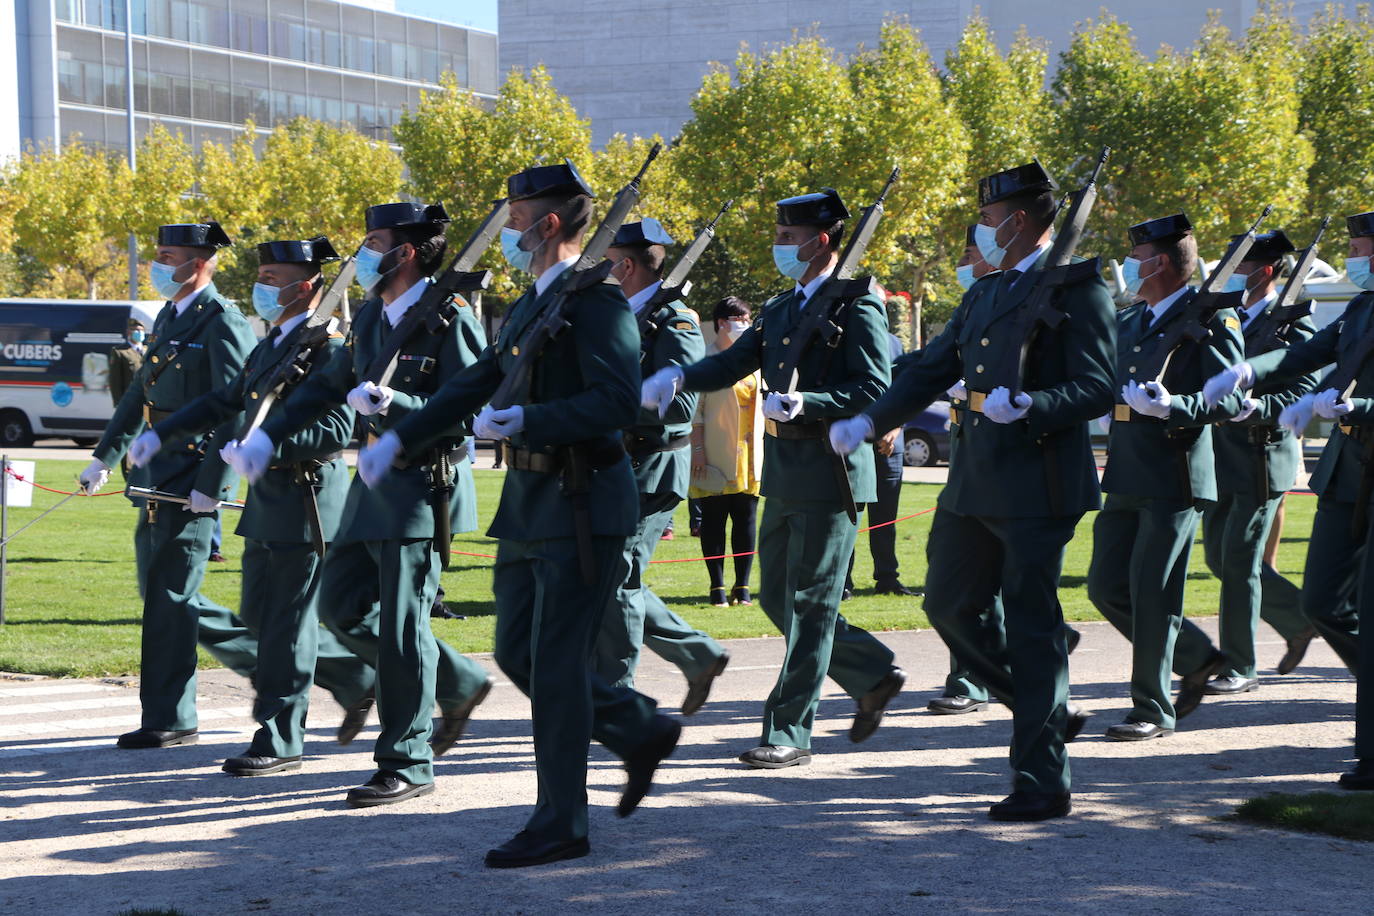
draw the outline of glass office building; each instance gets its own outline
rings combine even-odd
[[[185,135],[195,148],[207,141],[228,143],[248,118],[263,130],[300,116],[353,125],[364,133],[386,141],[404,109],[416,107],[422,90],[437,88],[442,73],[452,71],[461,85],[493,98],[499,82],[496,34],[397,13],[384,0],[374,3],[328,0],[132,0],[134,98],[138,136],[158,122]],[[19,143],[64,141],[77,132],[88,142],[121,149],[126,146],[125,0],[16,0]]]

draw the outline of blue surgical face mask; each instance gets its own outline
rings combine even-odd
[[[254,309],[258,315],[270,324],[275,324],[287,306],[279,303],[279,295],[281,291],[297,285],[303,281],[296,281],[283,287],[277,287],[258,282],[254,284],[252,298]]]
[[[1348,277],[1352,284],[1364,290],[1374,291],[1374,276],[1371,272],[1370,256],[1364,256],[1345,259],[1345,269]]]
[[[1143,284],[1159,270],[1157,270],[1145,276],[1141,276],[1140,269],[1143,263],[1157,259],[1158,255],[1142,261],[1133,257],[1126,258],[1122,265],[1122,275],[1128,294],[1133,297],[1138,295]]]
[[[1236,273],[1231,273],[1223,287],[1223,293],[1248,292],[1248,284],[1249,276]]]
[[[956,268],[956,276],[959,284],[965,291],[969,290],[976,280],[974,273],[974,267],[970,264],[961,265]]]
[[[178,281],[173,278],[180,269],[195,259],[191,258],[178,265],[168,265],[158,262],[152,262],[149,266],[149,278],[154,288],[162,298],[169,301],[173,299],[185,284],[186,281]]]
[[[810,261],[801,259],[798,255],[799,250],[815,240],[818,236],[799,245],[773,245],[772,250],[775,265],[782,275],[798,281],[806,272],[810,265]]]
[[[542,239],[533,249],[525,250],[522,246],[522,242],[529,229],[523,231],[504,226],[501,232],[501,246],[503,255],[509,264],[515,269],[523,272],[530,273],[534,255],[544,245],[546,240]],[[529,228],[534,229],[544,218]]]
[[[994,269],[999,269],[1003,267],[1003,261],[1007,253],[1007,247],[998,245],[996,240],[997,234],[1012,218],[1014,214],[1010,215],[995,227],[982,224],[974,225],[974,240],[985,262]],[[1019,230],[1008,242],[1008,247],[1020,235]]]
[[[364,245],[360,247],[355,257],[355,278],[365,292],[371,293],[384,278],[399,267],[399,263],[385,272],[379,270],[380,264],[385,257],[400,248],[406,243],[402,243],[385,252],[378,252]]]
[[[129,333],[129,341],[134,344],[142,344],[145,339],[145,333],[141,330],[135,330]]]

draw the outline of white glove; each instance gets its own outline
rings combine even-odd
[[[641,384],[641,404],[643,408],[657,410],[660,417],[664,416],[669,405],[673,399],[682,389],[684,375],[679,367],[669,366],[656,372]]]
[[[267,469],[275,452],[275,444],[260,428],[254,430],[245,441],[231,440],[220,452],[221,458],[233,469],[252,483],[257,481]]]
[[[347,402],[359,415],[370,416],[380,413],[385,413],[391,404],[395,393],[391,388],[377,385],[369,380],[354,388],[347,396]]]
[[[1208,409],[1213,408],[1223,399],[1238,388],[1248,389],[1253,387],[1255,379],[1253,369],[1248,362],[1241,362],[1222,371],[1206,381],[1203,388],[1204,403]]]
[[[1134,381],[1122,388],[1123,398],[1134,412],[1159,419],[1167,419],[1170,413],[1171,396],[1161,383],[1149,382],[1142,386]]]
[[[194,514],[208,514],[216,512],[222,504],[220,500],[193,489],[190,493],[184,509]]]
[[[1278,422],[1296,436],[1301,437],[1312,419],[1314,411],[1315,394],[1309,393],[1282,410]]]
[[[946,391],[947,396],[954,401],[966,401],[968,398],[967,390],[964,379],[961,379]]]
[[[1316,394],[1313,404],[1314,413],[1325,419],[1336,420],[1352,411],[1354,405],[1350,401],[1342,400],[1342,393],[1333,388],[1328,388]]]
[[[767,418],[779,422],[786,422],[791,420],[802,413],[802,400],[800,396],[775,392],[769,392],[761,412]]]
[[[1018,394],[1014,402],[1010,399],[1009,389],[1004,386],[999,386],[990,392],[983,405],[983,414],[990,420],[999,424],[1007,424],[1020,420],[1027,415],[1032,404],[1031,396],[1023,392]]]
[[[508,439],[524,430],[524,417],[523,406],[515,405],[510,407],[492,411],[487,418],[486,425],[492,434],[491,438],[500,439]]]
[[[1230,422],[1239,423],[1243,422],[1249,418],[1255,411],[1258,407],[1260,402],[1253,398],[1247,397],[1242,400],[1241,411],[1235,416],[1230,418]]]
[[[847,455],[853,452],[867,440],[873,438],[875,433],[871,419],[866,414],[860,414],[853,417],[836,421],[830,425],[829,440],[832,451],[840,455]]]
[[[162,444],[160,437],[154,430],[148,429],[135,439],[128,451],[129,462],[135,467],[143,467],[153,458],[160,449]]]
[[[402,444],[394,431],[387,431],[375,443],[362,449],[359,453],[357,464],[358,474],[370,488],[375,488],[390,472],[397,457],[401,454]]]
[[[104,487],[110,476],[110,468],[98,459],[92,459],[89,465],[81,472],[78,479],[81,491],[84,495],[91,496]]]

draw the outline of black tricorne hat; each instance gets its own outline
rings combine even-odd
[[[257,248],[260,266],[275,264],[290,264],[317,265],[338,260],[340,256],[325,235],[306,240],[290,240],[272,241],[259,244]]]
[[[1185,213],[1180,212],[1172,215],[1145,221],[1132,226],[1128,230],[1130,240],[1133,246],[1149,243],[1173,241],[1192,233],[1193,225]]]
[[[1244,260],[1271,263],[1280,259],[1286,254],[1296,251],[1296,247],[1286,235],[1282,229],[1278,228],[1261,233],[1257,233]],[[1235,242],[1244,237],[1243,235],[1233,235],[1230,241]]]
[[[980,207],[1017,195],[1059,190],[1058,185],[1039,163],[1038,158],[1030,162],[980,179],[978,187],[978,203]]]
[[[450,219],[441,202],[431,205],[414,202],[398,202],[371,206],[367,208],[365,221],[366,231],[372,231],[377,229],[398,228],[425,225],[432,225],[438,232]]]
[[[1347,216],[1347,228],[1350,238],[1369,236],[1374,236],[1374,211]]]
[[[229,247],[233,243],[217,221],[209,221],[204,223],[170,224],[158,227],[157,245],[214,249]]]
[[[611,244],[614,247],[648,246],[655,245],[669,246],[677,244],[656,218],[648,217],[640,221],[623,224],[616,233]]]
[[[554,195],[572,196],[583,195],[595,198],[594,192],[571,161],[565,158],[561,164],[534,166],[507,177],[508,200],[515,201]]]
[[[836,190],[832,188],[822,188],[821,191],[787,198],[776,202],[777,213],[776,222],[780,225],[804,225],[825,226],[850,217],[850,213]]]

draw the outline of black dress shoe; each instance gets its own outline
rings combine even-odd
[[[893,667],[883,677],[878,684],[858,701],[858,708],[848,736],[852,743],[862,742],[874,733],[882,720],[886,706],[899,694],[906,679],[906,674],[901,668]]]
[[[1250,692],[1257,690],[1259,685],[1258,678],[1250,678],[1234,675],[1220,676],[1208,682],[1203,691],[1207,695],[1232,695]]]
[[[473,696],[459,706],[444,712],[431,740],[432,753],[436,756],[440,756],[450,749],[462,735],[473,711],[488,697],[495,681],[489,677]]]
[[[336,735],[338,745],[347,745],[352,742],[366,725],[371,710],[375,703],[375,696],[373,691],[369,690],[367,694],[359,701],[345,710],[345,714]]]
[[[528,831],[521,831],[512,840],[487,852],[484,860],[485,866],[493,868],[514,868],[534,866],[586,856],[590,850],[589,841],[585,837],[574,840],[540,840]]]
[[[989,810],[990,819],[1001,821],[1018,821],[1023,822],[1038,821],[1067,816],[1071,810],[1071,797],[1069,793],[1042,793],[1015,791],[1004,800],[991,806]]]
[[[715,679],[722,674],[729,662],[730,656],[728,651],[724,650],[713,665],[690,681],[688,691],[681,705],[680,713],[684,716],[691,716],[702,707],[708,698]]]
[[[1066,640],[1067,654],[1071,655],[1078,646],[1081,640],[1081,632],[1069,626],[1064,626]]]
[[[1205,694],[1205,689],[1209,681],[1223,669],[1226,663],[1225,657],[1217,650],[1208,662],[1193,672],[1181,678],[1179,692],[1174,703],[1176,719],[1181,719],[1195,711]]]
[[[852,598],[854,593],[852,588],[846,587],[842,590],[841,601],[847,601]]]
[[[739,755],[738,760],[756,768],[775,769],[809,764],[811,759],[810,750],[786,746],[763,745]]]
[[[875,594],[888,594],[909,597],[918,597],[924,594],[923,590],[919,588],[915,589],[909,588],[896,579],[879,581],[875,583]]]
[[[1072,742],[1081,733],[1087,722],[1094,715],[1070,703],[1067,707],[1068,717],[1065,732],[1065,743]]]
[[[222,767],[223,771],[233,776],[247,777],[268,775],[300,769],[302,765],[300,755],[285,757],[262,756],[247,754],[226,759]]]
[[[346,799],[349,805],[355,807],[369,807],[396,803],[414,797],[432,793],[435,788],[433,783],[415,784],[409,783],[393,771],[379,770],[364,784],[349,790]]]
[[[985,710],[989,704],[984,700],[978,700],[965,696],[940,696],[929,701],[927,706],[928,710],[936,714],[945,715],[957,715]]]
[[[1338,784],[1341,788],[1354,791],[1367,791],[1374,790],[1374,760],[1360,760],[1352,770],[1339,776]]]
[[[1163,737],[1173,734],[1173,730],[1164,728],[1154,723],[1139,721],[1130,720],[1111,726],[1106,730],[1106,737],[1113,740],[1122,741],[1139,741]]]
[[[124,749],[152,749],[194,744],[198,743],[198,730],[158,730],[145,727],[119,736],[117,746]]]
[[[676,720],[664,715],[655,715],[653,733],[623,760],[628,779],[616,809],[617,816],[625,817],[632,813],[650,790],[653,777],[661,762],[669,756],[676,747],[681,735],[681,726]]]
[[[1292,672],[1301,663],[1308,649],[1310,644],[1317,634],[1315,628],[1309,627],[1287,641],[1286,650],[1276,667],[1277,673],[1284,675]]]

